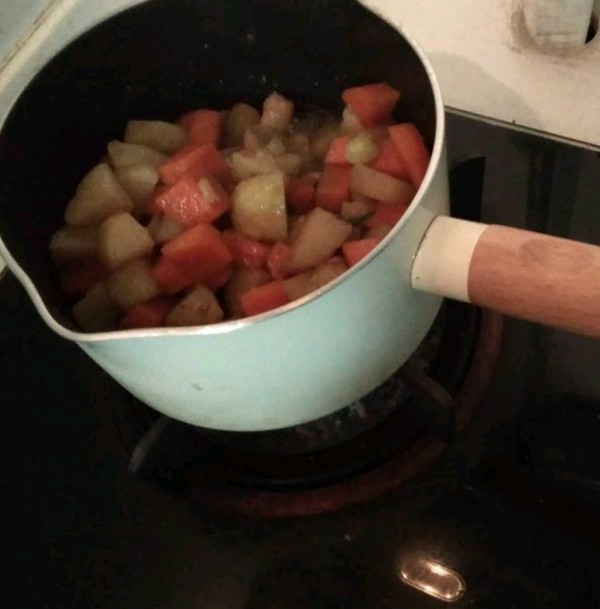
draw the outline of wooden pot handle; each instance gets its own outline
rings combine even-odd
[[[467,302],[505,314],[595,338],[600,338],[600,247],[513,228],[476,223],[440,216],[430,226],[415,258],[412,273],[412,285],[417,289]]]

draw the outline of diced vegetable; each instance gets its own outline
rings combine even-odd
[[[83,179],[80,183],[73,198],[69,203],[65,212],[65,218],[68,224],[75,226],[91,225],[99,223],[112,214],[122,211],[127,212],[133,210],[133,202],[122,187],[107,163],[101,163],[92,169]]]
[[[427,171],[430,160],[429,152],[421,135],[415,125],[411,123],[405,123],[403,124],[395,125],[389,128],[389,134],[406,168],[408,174],[414,186],[418,188],[421,184]]]
[[[121,319],[120,326],[123,329],[135,329],[152,328],[164,326],[166,321],[167,316],[177,303],[174,298],[166,297],[158,297],[135,306],[129,310],[125,316]]]
[[[369,238],[360,240],[350,241],[342,245],[342,252],[345,260],[348,266],[352,267],[365,257],[379,244],[381,240],[377,238]]]
[[[191,227],[201,223],[209,223],[214,221],[229,209],[230,205],[229,197],[217,180],[211,177],[206,177],[199,180],[189,177],[184,177],[179,181],[162,190],[153,198],[152,211],[159,210],[183,227]]]
[[[174,220],[172,218],[161,213],[158,213],[153,216],[148,225],[148,230],[153,239],[156,244],[161,245],[171,240],[183,232],[184,228]]]
[[[341,217],[345,220],[353,224],[359,224],[365,220],[374,213],[375,209],[374,204],[363,201],[354,201],[350,202],[344,202],[341,211]]]
[[[299,299],[324,286],[348,270],[348,268],[342,257],[336,256],[321,264],[311,271],[307,271],[296,275],[284,281],[284,289],[290,301]]]
[[[141,258],[129,261],[118,267],[112,274],[107,281],[108,290],[112,299],[123,311],[127,311],[136,305],[160,295],[161,289],[154,279],[152,272],[152,267],[149,260]]]
[[[241,296],[250,289],[264,285],[272,281],[271,275],[264,269],[255,269],[242,267],[235,269],[230,280],[225,287],[224,292],[224,300],[228,314],[234,318],[243,316],[244,314],[241,303]]]
[[[234,260],[219,231],[209,224],[200,224],[185,231],[162,247],[161,253],[173,263],[194,268],[200,281],[209,278],[217,273]]]
[[[116,328],[120,315],[120,311],[111,297],[108,290],[106,283],[102,282],[97,284],[89,290],[85,296],[72,308],[72,314],[75,321],[84,331],[91,332],[100,332],[112,330]]]
[[[242,294],[240,300],[243,312],[247,316],[257,315],[282,306],[289,302],[282,280],[277,280],[261,286],[253,288]]]
[[[156,168],[167,160],[167,156],[160,152],[146,146],[133,144],[124,143],[113,139],[108,145],[107,150],[110,162],[113,168],[122,168],[134,165],[145,165],[154,168]]]
[[[315,286],[313,282],[313,271],[311,270],[296,274],[289,278],[283,281],[283,288],[290,302],[297,300],[311,293],[315,290]]]
[[[232,275],[234,264],[228,264],[210,276],[204,279],[202,283],[207,287],[213,291],[220,290],[230,279]]]
[[[192,284],[199,283],[202,279],[206,280],[206,274],[202,268],[198,269],[193,266],[183,266],[175,263],[165,256],[160,256],[154,266],[152,273],[155,280],[166,293],[171,294],[175,294]]]
[[[241,266],[252,268],[261,268],[265,267],[267,258],[272,248],[267,244],[247,237],[233,230],[227,230],[222,233],[222,238],[231,253],[234,262]]]
[[[280,135],[274,128],[264,124],[260,123],[249,127],[244,133],[242,143],[245,150],[256,152],[260,150],[267,149],[274,154],[280,154],[286,150]]]
[[[158,172],[153,168],[147,165],[133,165],[116,169],[115,174],[122,187],[132,200],[134,205],[134,213],[145,213],[147,203],[159,180]]]
[[[287,180],[286,189],[286,198],[289,205],[292,206],[297,213],[306,213],[315,207],[313,201],[315,193],[315,185],[306,179],[304,178],[295,178],[291,177]]]
[[[70,298],[81,298],[97,284],[105,280],[107,275],[105,267],[97,260],[94,259],[90,260],[85,260],[71,264],[61,270],[61,290]]]
[[[279,242],[274,244],[267,257],[266,264],[271,274],[274,279],[284,279],[289,273],[288,267],[292,254],[291,246],[283,242]]]
[[[231,215],[234,228],[239,232],[250,238],[270,242],[285,241],[287,237],[287,218],[285,196],[284,175],[280,173],[272,173],[248,179],[240,182],[235,189],[232,200],[232,208]]]
[[[215,175],[220,175],[228,172],[229,168],[215,147],[211,144],[205,144],[201,146],[190,145],[184,148],[171,157],[159,167],[159,173],[161,181],[166,184],[173,184],[185,177],[193,178],[197,180],[203,177]]]
[[[381,141],[379,145],[379,155],[369,166],[378,171],[404,180],[408,180],[409,176],[407,169],[395,145],[389,137]]]
[[[322,287],[329,283],[348,270],[348,267],[344,260],[341,256],[335,256],[316,267],[312,274],[312,279],[315,289]]]
[[[374,228],[378,226],[385,225],[392,227],[397,223],[407,210],[407,207],[402,205],[393,205],[382,203],[380,203],[377,207],[374,214],[371,215],[365,222],[365,226],[368,228]]]
[[[351,109],[363,127],[371,127],[386,122],[390,117],[392,111],[400,97],[400,93],[395,89],[386,83],[375,83],[346,89],[342,94],[342,99]]]
[[[354,165],[352,169],[350,184],[352,191],[357,192],[382,202],[405,206],[409,205],[415,194],[416,190],[412,184],[398,179],[370,168],[363,165]]]
[[[279,164],[273,154],[267,150],[260,150],[253,152],[246,150],[242,151],[234,152],[231,156],[231,166],[235,177],[239,180],[245,180],[260,175],[264,175],[281,171]]]
[[[123,141],[110,141],[107,156],[82,180],[65,214],[68,223],[51,238],[50,251],[60,275],[62,290],[71,302],[76,301],[73,315],[83,330],[203,325],[224,320],[223,303],[229,319],[260,314],[319,290],[348,270],[372,250],[403,216],[427,167],[428,153],[415,125],[390,125],[391,112],[400,93],[382,82],[344,91],[346,104],[341,123],[323,110],[295,116],[293,103],[275,92],[264,101],[262,115],[248,104],[235,104],[230,110],[202,109],[183,114],[176,125],[158,120],[129,121]]]
[[[155,149],[166,154],[173,154],[187,144],[187,134],[183,128],[168,122],[159,121],[132,120],[128,122],[125,132],[124,139],[126,143],[142,145]]]
[[[345,151],[345,155],[348,162],[352,164],[367,164],[375,159],[379,154],[379,149],[369,134],[364,131],[350,140],[347,145]]]
[[[348,165],[349,162],[346,156],[346,148],[351,138],[347,136],[341,136],[336,138],[332,141],[326,156],[325,159],[325,164],[342,165]]]
[[[59,263],[83,260],[92,258],[97,255],[98,237],[98,230],[96,226],[65,226],[60,229],[52,236],[49,247],[51,255],[55,262]]]
[[[350,192],[350,180],[352,168],[348,166],[326,165],[323,172],[317,187],[314,200],[316,205],[324,209],[338,213],[341,209],[343,202],[348,200]]]
[[[263,104],[263,110],[261,118],[261,124],[266,125],[280,131],[284,131],[290,123],[294,113],[294,104],[289,100],[274,91],[265,100]]]
[[[243,103],[238,103],[233,106],[229,112],[224,124],[224,131],[225,141],[227,146],[236,146],[242,144],[244,139],[244,134],[248,128],[259,123],[261,117],[259,111],[247,104]]]
[[[143,226],[129,213],[120,213],[111,216],[105,220],[99,228],[98,239],[98,253],[101,260],[108,269],[114,269],[124,262],[147,255],[154,249],[154,242],[147,229]]]
[[[348,237],[352,231],[352,225],[338,218],[332,213],[317,207],[311,211],[298,231],[298,235],[292,244],[292,254],[288,264],[290,271],[302,271],[313,267],[330,258]]]
[[[218,149],[221,139],[222,121],[221,114],[213,110],[203,109],[191,112],[186,118],[185,129],[187,132],[187,140],[188,144],[199,146],[206,144],[211,144]]]
[[[203,285],[197,286],[175,306],[165,319],[168,326],[197,326],[217,323],[223,319],[224,314],[219,304],[212,291]]]
[[[343,112],[341,125],[340,126],[340,133],[345,136],[353,137],[357,135],[362,131],[363,131],[363,127],[358,119],[350,107],[346,107]]]

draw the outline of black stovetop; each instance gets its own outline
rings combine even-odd
[[[369,503],[318,516],[274,520],[244,517],[183,502],[128,470],[131,451],[147,428],[136,416],[132,399],[76,347],[54,336],[39,319],[18,283],[10,275],[0,282],[0,390],[2,398],[2,527],[5,558],[3,595],[7,606],[122,609],[200,607],[213,609],[344,608],[348,609],[433,608],[445,605],[399,581],[395,565],[401,556],[417,553],[453,569],[464,578],[468,590],[455,607],[511,607],[600,608],[599,459],[600,405],[570,396],[547,397],[526,388],[524,362],[534,355],[530,325],[514,321],[507,322],[502,355],[490,391],[478,415],[442,458],[405,485]]]

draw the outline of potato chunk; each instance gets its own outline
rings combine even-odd
[[[98,229],[94,226],[79,226],[75,227],[67,225],[56,232],[51,239],[49,247],[51,255],[55,262],[60,263],[68,263],[93,258],[97,255],[98,241]]]
[[[150,253],[154,246],[154,241],[147,230],[129,213],[121,213],[108,217],[99,228],[98,239],[98,251],[100,259],[107,268],[114,269],[126,261],[141,257]]]
[[[121,142],[117,140],[112,140],[108,145],[107,149],[108,155],[111,165],[115,168],[121,168],[136,165],[145,165],[153,168],[157,167],[166,161],[168,157],[160,152],[146,146]]]
[[[142,164],[138,164],[116,169],[115,173],[118,180],[133,202],[134,204],[134,211],[138,213],[145,213],[149,199],[159,180],[158,172],[151,166]]]
[[[224,313],[219,305],[215,296],[212,291],[203,285],[198,285],[174,307],[167,317],[166,322],[167,326],[197,326],[220,322],[224,317]]]
[[[82,299],[73,306],[72,310],[72,314],[75,321],[81,329],[87,332],[96,332],[109,331],[116,328],[121,314],[119,308],[111,297],[106,282],[101,282],[92,287]]]
[[[81,181],[74,196],[69,203],[65,211],[65,218],[67,223],[73,226],[80,226],[98,224],[112,214],[123,211],[127,212],[133,210],[133,202],[120,184],[110,167],[105,163],[101,163],[92,169]]]
[[[151,299],[157,296],[161,293],[161,289],[154,279],[152,272],[152,266],[149,260],[141,258],[126,262],[116,269],[108,280],[108,290],[112,298],[119,306],[123,311],[127,311],[134,306]]]
[[[124,137],[124,141],[128,143],[142,145],[155,149],[168,155],[172,155],[186,145],[187,141],[187,132],[181,127],[171,123],[155,120],[151,121],[141,120],[130,120],[127,125]]]
[[[337,218],[335,214],[317,207],[309,213],[299,230],[296,238],[292,244],[292,252],[289,264],[290,271],[302,271],[314,267],[331,257],[334,253],[351,234],[353,228],[351,224]]]
[[[263,240],[273,242],[287,240],[287,218],[285,196],[284,173],[271,173],[244,180],[238,184],[233,194],[231,214],[234,228],[251,239]]]

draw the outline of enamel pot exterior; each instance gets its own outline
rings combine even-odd
[[[441,298],[414,290],[409,282],[414,255],[433,217],[448,213],[447,171],[444,150],[444,114],[437,84],[427,61],[405,36],[353,0],[206,2],[187,0],[153,0],[111,18],[75,41],[54,58],[22,92],[3,127],[0,154],[0,253],[29,293],[40,314],[54,331],[74,342],[137,398],[160,412],[194,425],[220,430],[257,431],[287,427],[317,419],[345,407],[382,383],[404,363],[425,337],[439,309]],[[82,334],[72,325],[47,253],[48,242],[79,179],[99,159],[109,140],[119,137],[128,118],[173,118],[195,107],[226,107],[241,99],[256,104],[275,88],[301,105],[309,102],[340,113],[340,92],[350,85],[385,80],[404,91],[397,118],[417,123],[432,149],[432,162],[424,182],[405,217],[368,258],[320,292],[265,316],[201,328]]]

